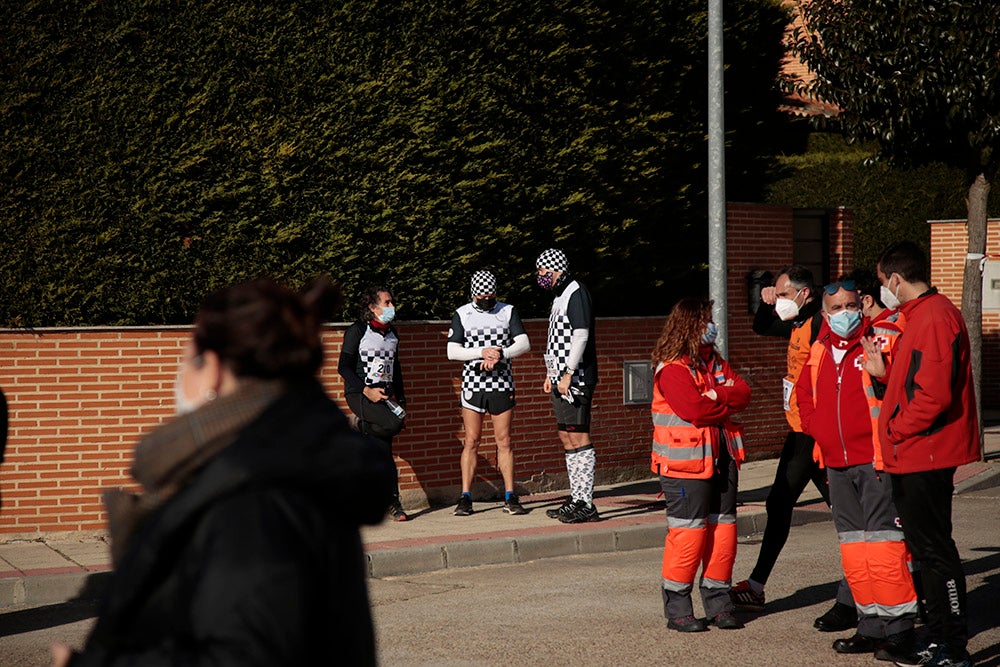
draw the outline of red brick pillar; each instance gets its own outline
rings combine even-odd
[[[830,240],[830,271],[832,280],[854,269],[854,237],[853,233],[854,221],[854,209],[847,207],[838,207],[830,210],[829,236]]]

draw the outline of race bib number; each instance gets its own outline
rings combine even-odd
[[[544,359],[548,376],[552,378],[558,377],[559,373],[558,364],[558,360],[554,355],[546,353],[544,355]]]
[[[366,377],[366,384],[370,385],[381,384],[383,383],[388,384],[392,382],[392,366],[387,360],[377,358],[372,360],[368,367],[368,371]]]
[[[786,412],[790,410],[790,401],[795,384],[786,378],[782,378],[783,408]]]

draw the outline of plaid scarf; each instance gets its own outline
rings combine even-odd
[[[117,567],[133,534],[145,518],[191,481],[200,470],[234,442],[238,434],[255,419],[287,389],[283,382],[252,379],[242,379],[236,391],[206,404],[188,414],[179,416],[161,425],[141,439],[136,446],[131,474],[143,486],[143,493],[137,494],[118,489],[105,492],[104,501],[108,514],[108,530],[110,535],[112,560]]]

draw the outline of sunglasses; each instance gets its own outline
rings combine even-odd
[[[854,291],[856,288],[856,281],[853,279],[847,279],[845,280],[831,283],[824,286],[824,292],[828,295],[833,295],[842,288],[847,291]]]

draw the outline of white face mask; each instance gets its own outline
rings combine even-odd
[[[880,287],[880,296],[881,300],[889,310],[894,310],[900,307],[901,303],[898,298],[899,284],[894,292],[884,285]],[[891,276],[888,282],[891,283]]]
[[[795,300],[801,293],[804,288],[800,288],[792,299],[783,298],[777,297],[774,308],[776,313],[782,321],[788,321],[794,319],[799,313],[800,308]]]
[[[795,300],[797,299],[802,290],[800,288],[793,299],[777,298],[774,307],[776,313],[782,321],[788,321],[794,319],[799,313],[799,307]]]
[[[183,415],[192,412],[200,406],[189,400],[185,395],[183,389],[180,372],[179,372],[175,380],[174,393],[175,410],[177,415]]]

